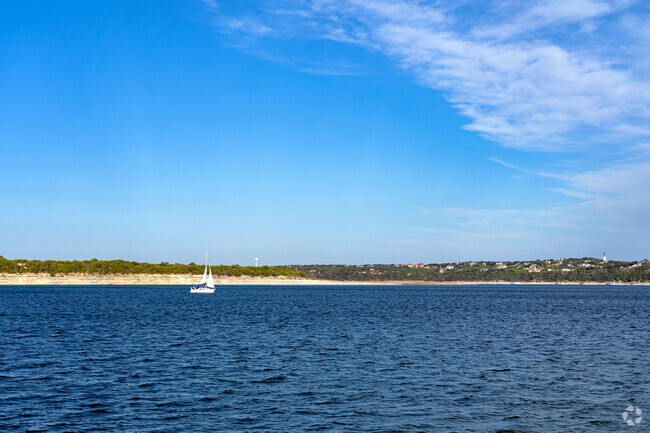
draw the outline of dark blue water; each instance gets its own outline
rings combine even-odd
[[[473,287],[415,286],[225,287],[210,295],[190,295],[186,287],[0,287],[0,429],[23,431],[100,431],[149,432],[239,431],[300,432],[321,430],[348,432],[586,432],[647,431],[650,417],[632,428],[623,423],[622,413],[630,403],[650,412],[650,287],[527,286]]]

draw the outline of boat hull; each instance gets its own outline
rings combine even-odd
[[[192,287],[190,290],[190,293],[194,293],[209,294],[214,292],[216,290],[213,288],[205,288],[207,287],[196,288]]]

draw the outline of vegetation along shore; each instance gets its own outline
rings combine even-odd
[[[293,266],[289,268],[308,274],[311,278],[346,281],[413,281],[445,283],[461,282],[510,283],[639,283],[650,282],[650,262],[646,259],[639,261],[607,261],[595,258],[581,258],[551,259],[543,260],[498,262],[492,261],[472,261],[431,264],[419,263],[380,265],[323,265]]]
[[[650,262],[646,259],[639,261],[606,261],[594,258],[568,259],[500,262],[480,261],[427,264],[422,263],[357,265],[323,265],[255,266],[224,265],[212,267],[216,284],[322,284],[377,283],[392,284],[427,283],[438,284],[463,283],[650,283]],[[203,273],[203,264],[172,264],[164,262],[158,264],[118,260],[86,260],[72,261],[9,259],[0,256],[0,284],[6,285],[21,284],[190,284]]]

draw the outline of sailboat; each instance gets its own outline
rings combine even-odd
[[[201,282],[196,286],[192,286],[189,293],[213,293],[215,290],[215,288],[212,274],[211,269],[208,264],[207,253],[206,249],[206,264],[203,276]]]

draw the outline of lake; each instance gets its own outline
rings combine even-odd
[[[650,412],[650,286],[502,286],[220,286],[213,295],[189,295],[189,287],[0,287],[0,429],[49,432],[82,431],[158,432],[233,431],[299,432],[314,431],[355,432],[577,432],[648,431],[650,417],[628,427],[621,416],[629,405]]]

